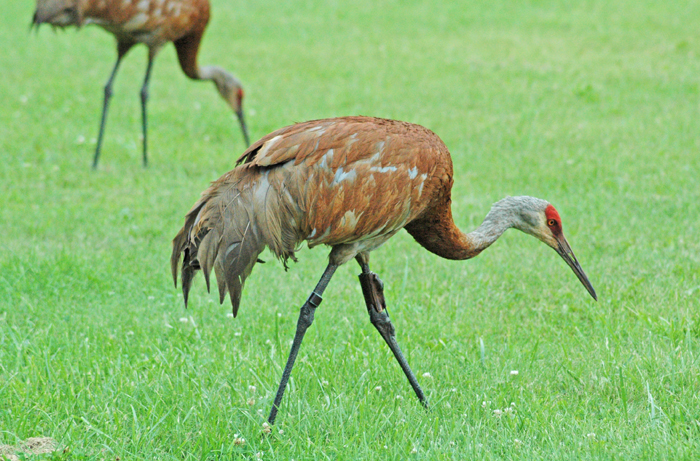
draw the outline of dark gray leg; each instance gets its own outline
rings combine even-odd
[[[98,162],[100,154],[103,138],[105,128],[109,102],[112,95],[112,85],[120,64],[122,58],[126,52],[119,49],[117,60],[110,76],[104,88],[104,97],[102,113],[96,149],[93,162],[92,168],[96,170]]]
[[[154,57],[153,53],[149,53],[148,63],[145,77],[140,94],[141,98],[142,114],[143,147],[143,164],[145,168],[147,165],[147,112],[146,107],[149,94],[148,93],[148,88]]]
[[[93,162],[93,169],[96,169],[101,149],[106,122],[107,113],[108,111],[109,101],[112,95],[112,85],[119,67],[121,61],[125,54],[130,50],[134,43],[126,42],[117,42],[117,60],[110,76],[104,88],[104,100],[97,145]]]
[[[395,329],[391,321],[387,310],[383,293],[383,284],[376,274],[370,271],[366,256],[362,257],[358,255],[357,260],[362,268],[362,272],[359,276],[360,282],[371,322],[379,332],[391,350],[398,362],[421,403],[427,408],[427,400],[419,384],[408,363],[403,355],[395,337]]]
[[[295,336],[276,396],[268,419],[269,424],[273,425],[287,384],[296,358],[307,328],[313,323],[315,310],[320,304],[322,300],[322,294],[338,266],[329,263],[315,289],[301,308]]]

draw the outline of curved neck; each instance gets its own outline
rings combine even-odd
[[[197,63],[197,55],[203,31],[199,31],[174,41],[174,42],[181,68],[186,75],[190,78],[196,80],[212,79],[213,78],[209,75],[202,76],[202,68],[199,67]]]
[[[211,80],[215,82],[217,88],[221,88],[225,86],[225,84],[227,77],[231,77],[230,74],[220,67],[211,65],[196,67],[197,78],[201,80]]]
[[[406,229],[417,241],[429,251],[447,259],[460,260],[469,259],[475,257],[492,244],[509,228],[517,226],[517,197],[507,197],[494,205],[480,226],[470,233],[463,233],[453,222],[451,211],[448,205],[428,218],[416,223],[409,224]]]
[[[462,251],[466,254],[462,259],[467,259],[475,256],[487,248],[497,240],[505,231],[513,226],[513,222],[508,215],[504,216],[500,213],[494,212],[496,208],[492,208],[485,218],[481,225],[473,231],[467,234],[461,233],[468,249],[468,251]]]

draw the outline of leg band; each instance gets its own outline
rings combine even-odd
[[[321,304],[322,300],[322,299],[321,295],[317,294],[316,292],[312,292],[307,301],[310,305],[316,308]]]

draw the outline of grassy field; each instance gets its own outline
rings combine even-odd
[[[151,166],[141,168],[139,92],[146,61],[145,47],[133,49],[118,76],[99,170],[90,171],[104,84],[116,55],[112,36],[97,28],[28,34],[32,2],[10,2],[0,20],[0,95],[0,190],[3,233],[0,256],[0,446],[39,436],[56,438],[60,449],[40,459],[140,460],[307,459],[697,459],[700,454],[700,44],[700,4],[688,1],[489,1],[215,2],[199,61],[232,70],[245,84],[248,121],[253,139],[292,122],[339,115],[365,114],[411,121],[432,128],[450,148],[455,166],[453,213],[463,230],[475,229],[494,201],[508,195],[529,194],[550,200],[561,212],[568,238],[600,297],[595,304],[558,255],[526,235],[512,230],[476,260],[451,263],[425,251],[402,232],[373,254],[373,269],[383,278],[398,338],[432,405],[424,412],[389,351],[367,318],[354,263],[339,269],[307,335],[271,437],[261,433],[294,332],[298,311],[326,265],[326,249],[303,250],[287,274],[277,262],[259,265],[247,283],[238,319],[196,280],[188,311],[169,274],[170,241],[183,223],[183,216],[209,182],[229,170],[244,147],[235,119],[210,84],[191,82],[180,72],[172,45],[165,48],[156,62],[151,88],[150,123]]]

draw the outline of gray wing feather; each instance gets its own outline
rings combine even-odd
[[[233,170],[214,183],[205,192],[186,217],[184,226],[173,241],[173,252],[171,258],[171,269],[176,282],[179,263],[182,254],[181,279],[186,304],[193,277],[199,269],[203,270],[208,290],[210,286],[210,272],[214,269],[221,303],[229,293],[234,316],[238,313],[243,288],[260,254],[266,246],[279,258],[286,262],[288,258],[295,260],[294,255],[297,245],[305,238],[301,226],[305,204],[299,203],[300,197],[288,189],[287,183],[294,189],[305,186],[304,177],[297,177],[300,170],[291,162],[268,169],[243,165]]]
[[[183,254],[181,278],[186,305],[190,287],[197,270],[202,269],[208,289],[210,288],[210,274],[213,267],[215,273],[221,302],[225,299],[225,295],[229,292],[234,316],[237,315],[245,279],[250,275],[259,255],[266,247],[257,230],[253,212],[252,189],[249,184],[244,187],[241,181],[236,180],[226,184],[226,188],[215,188],[216,183],[205,192],[202,197],[188,214],[183,228],[173,240],[173,253],[171,259],[171,268],[174,278],[177,279],[179,257]]]

